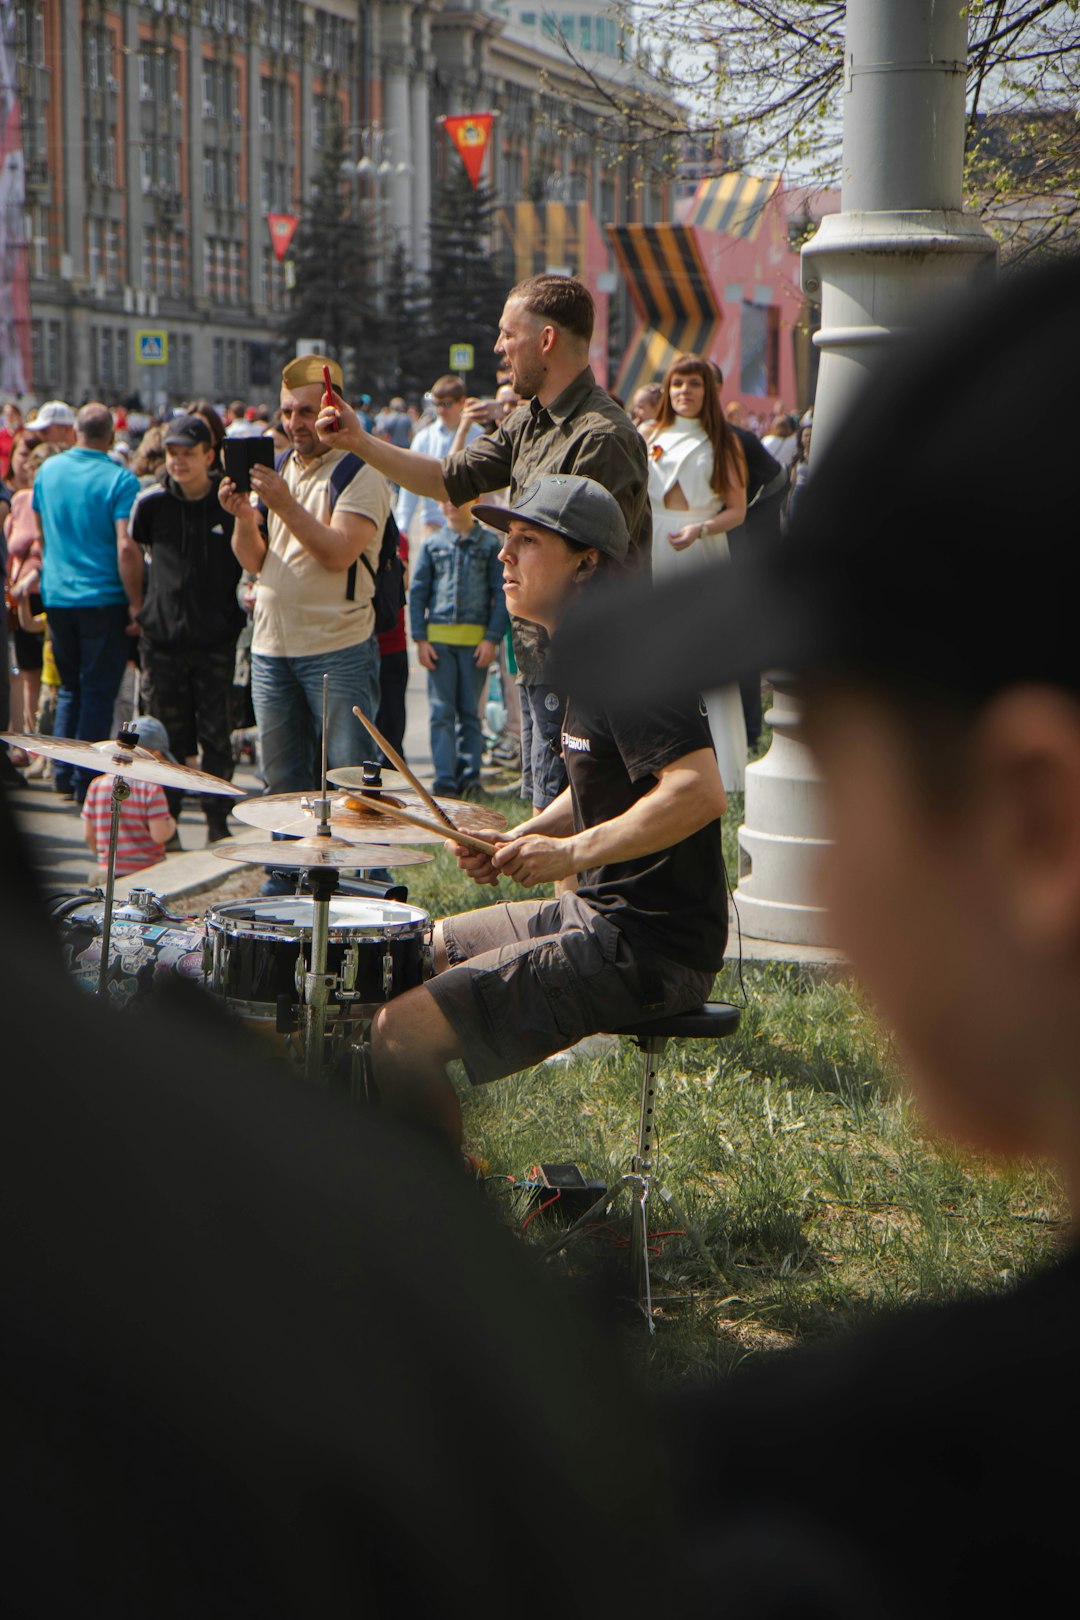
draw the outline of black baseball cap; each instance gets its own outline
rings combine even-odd
[[[804,487],[789,532],[781,541],[755,546],[748,531],[742,554],[666,585],[615,584],[600,598],[582,601],[553,641],[546,677],[552,685],[614,704],[692,695],[761,671],[876,679],[973,705],[1020,681],[1046,682],[1080,693],[1080,572],[1075,475],[1061,437],[1073,420],[1080,367],[1080,259],[1071,257],[1042,270],[1011,274],[990,290],[966,288],[930,328],[901,342],[900,351],[865,387]]]
[[[563,537],[598,550],[619,562],[625,562],[630,546],[629,533],[619,505],[608,491],[595,480],[576,474],[550,474],[541,476],[524,486],[510,508],[479,503],[473,508],[474,514],[484,524],[506,533],[512,518],[525,520],[554,531]]]
[[[178,445],[186,447],[193,447],[200,444],[210,446],[213,442],[211,433],[207,424],[201,417],[189,414],[176,417],[167,426],[163,441],[165,445]]]

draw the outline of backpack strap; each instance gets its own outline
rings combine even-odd
[[[351,452],[347,452],[335,466],[330,476],[328,492],[329,502],[329,511],[332,515],[340,495],[365,464],[362,458]],[[355,601],[357,571],[355,561],[347,571],[346,586],[346,601]]]

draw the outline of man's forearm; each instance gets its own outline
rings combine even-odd
[[[334,448],[347,448],[363,458],[369,465],[395,483],[419,496],[436,500],[446,500],[448,495],[439,458],[407,449],[377,438],[358,427],[351,431],[344,430],[333,441]]]
[[[278,514],[289,531],[321,566],[332,572],[345,572],[357,559],[345,534],[331,526],[324,524],[297,502],[293,502],[289,507]]]
[[[507,836],[519,836],[526,832],[549,837],[564,837],[570,834],[573,828],[573,808],[571,792],[568,786],[544,809],[535,813],[532,818],[509,831]]]
[[[233,552],[244,571],[257,575],[261,570],[267,550],[266,543],[252,514],[251,521],[238,519],[235,524],[232,540]]]
[[[132,616],[136,617],[141,610],[143,603],[144,581],[144,563],[141,549],[129,538],[119,540],[117,557],[119,573]]]

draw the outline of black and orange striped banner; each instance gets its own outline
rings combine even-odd
[[[641,324],[621,362],[614,389],[625,400],[642,384],[660,378],[678,353],[708,354],[722,318],[694,228],[688,226],[661,223],[608,226],[607,233],[624,275]]]

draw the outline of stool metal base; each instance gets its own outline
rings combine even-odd
[[[630,1274],[635,1300],[645,1317],[650,1333],[655,1332],[648,1250],[648,1209],[653,1177],[653,1147],[658,1073],[660,1057],[667,1044],[666,1037],[646,1036],[635,1039],[643,1054],[643,1072],[637,1149],[628,1170],[545,1251],[547,1258],[560,1252],[590,1223],[600,1215],[608,1213],[625,1190],[631,1197]]]
[[[607,1214],[625,1191],[632,1201],[629,1252],[631,1286],[635,1301],[644,1315],[650,1333],[655,1333],[654,1306],[648,1248],[648,1217],[655,1176],[654,1153],[655,1118],[660,1057],[673,1036],[692,1038],[721,1038],[738,1028],[739,1010],[727,1004],[707,1002],[687,1013],[614,1032],[632,1039],[643,1054],[643,1065],[638,1142],[628,1170],[545,1251],[546,1259],[558,1254],[599,1215]],[[699,1232],[684,1216],[667,1190],[661,1185],[655,1189],[680,1226],[685,1229],[704,1261],[715,1274],[717,1268]],[[658,1025],[667,1032],[656,1033]]]

